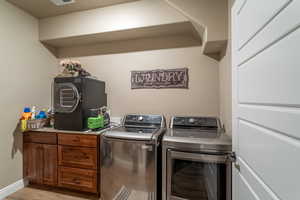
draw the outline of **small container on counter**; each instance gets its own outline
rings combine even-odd
[[[42,128],[46,124],[47,120],[47,116],[45,111],[40,111],[38,115],[37,112],[34,106],[31,112],[30,108],[26,107],[23,112],[20,120],[21,126],[21,131],[24,132],[30,130]]]

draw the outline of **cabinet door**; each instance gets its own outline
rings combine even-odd
[[[43,184],[52,185],[57,185],[57,145],[45,145],[44,143],[43,148],[43,154],[44,158],[43,160],[44,164],[43,171]]]
[[[43,182],[43,146],[42,144],[28,143],[24,143],[23,149],[24,155],[24,177],[28,178],[28,179],[31,183],[42,184]]]

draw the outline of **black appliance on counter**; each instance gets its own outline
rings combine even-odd
[[[96,109],[107,105],[107,96],[105,92],[105,82],[96,79],[91,77],[56,77],[54,80],[54,89],[53,93],[54,97],[54,128],[60,130],[70,130],[79,131],[83,130],[87,128],[87,119],[90,113],[90,109]]]

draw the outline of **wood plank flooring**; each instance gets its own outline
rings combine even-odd
[[[42,186],[33,186],[31,185],[20,190],[5,198],[4,200],[102,200],[94,195],[89,195],[85,193],[80,193],[74,192],[67,190],[61,189]],[[130,195],[129,194],[128,200],[135,200],[148,199],[147,193],[133,191]]]
[[[20,190],[4,199],[7,200],[100,200],[100,199],[94,196],[85,194],[77,193],[61,189],[56,189],[43,187],[35,186],[30,186]]]

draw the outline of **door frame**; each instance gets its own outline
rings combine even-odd
[[[238,133],[237,135],[238,127],[238,84],[237,63],[238,57],[236,52],[237,52],[238,47],[237,40],[238,36],[237,31],[237,22],[235,14],[242,8],[245,1],[239,0],[235,0],[235,1],[231,9],[231,43],[231,52],[232,84],[232,151],[236,153],[236,157],[237,159],[239,155],[238,142]],[[232,200],[238,200],[238,190],[239,192],[238,186],[239,166],[236,160],[232,167]]]

